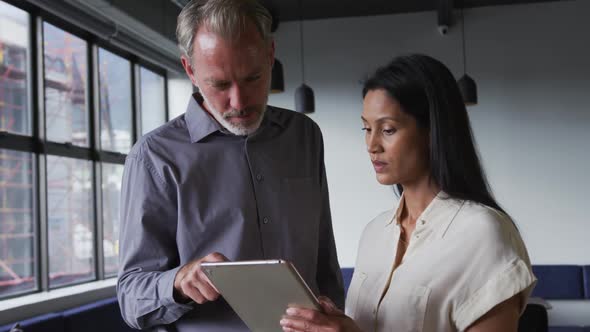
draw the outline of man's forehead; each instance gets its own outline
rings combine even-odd
[[[242,24],[238,25],[232,28],[228,27],[219,27],[211,25],[208,21],[204,21],[195,33],[195,40],[201,35],[205,35],[209,38],[214,38],[229,44],[240,44],[244,43],[261,44],[266,44],[262,34],[253,22],[248,20]]]

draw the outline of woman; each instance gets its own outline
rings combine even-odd
[[[518,319],[536,282],[524,244],[513,222],[492,197],[476,151],[466,110],[456,83],[450,71],[439,61],[424,55],[400,56],[377,71],[364,85],[362,123],[368,152],[374,167],[378,182],[384,185],[395,185],[402,194],[397,208],[379,215],[365,228],[360,243],[354,275],[348,292],[345,315],[327,298],[321,298],[322,312],[290,307],[281,322],[284,331],[472,331],[517,331]]]

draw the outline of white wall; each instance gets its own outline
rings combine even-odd
[[[479,104],[469,109],[475,136],[491,186],[499,201],[517,222],[534,264],[590,264],[590,219],[585,215],[590,185],[590,44],[590,22],[586,19],[590,9],[590,1],[579,0],[534,4],[476,8],[465,11],[467,56],[467,72],[478,84]],[[326,164],[330,189],[332,213],[341,266],[354,266],[358,239],[365,224],[381,211],[391,208],[395,199],[391,189],[378,185],[364,147],[360,118],[362,106],[360,81],[375,68],[399,54],[414,52],[426,53],[444,62],[457,77],[462,76],[460,24],[452,28],[448,35],[442,36],[437,32],[435,12],[309,21],[304,22],[306,83],[313,88],[316,96],[316,113],[310,116],[322,127],[326,150]],[[301,84],[298,22],[281,24],[276,35],[277,56],[285,66],[286,92],[270,96],[269,104],[294,109],[294,90]],[[551,312],[552,324],[590,324],[590,303],[586,302],[573,304],[574,309],[560,310],[560,303]]]

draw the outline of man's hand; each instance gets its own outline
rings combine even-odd
[[[177,302],[187,302],[191,299],[200,304],[216,300],[220,294],[211,283],[201,267],[201,263],[206,262],[219,262],[228,261],[228,259],[223,255],[219,253],[212,253],[204,257],[188,263],[178,270],[174,282],[174,297]]]

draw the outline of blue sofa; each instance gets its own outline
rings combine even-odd
[[[91,332],[107,331],[112,332],[125,332],[138,331],[128,327],[121,318],[117,299],[115,297],[56,313],[50,313],[21,321],[20,325],[25,332],[76,332],[80,331]],[[539,297],[549,300],[569,299],[574,300],[590,300],[590,266],[562,265],[537,265],[532,268],[539,281],[531,296]],[[590,332],[590,327],[558,326],[551,326],[549,332]],[[342,273],[345,287],[348,291],[353,272],[353,268],[343,268]],[[9,332],[14,323],[0,326],[0,332]]]
[[[548,300],[590,300],[590,265],[583,266],[573,265],[533,265],[533,271],[538,279],[537,285],[533,291],[532,296],[542,298]],[[549,332],[590,332],[590,326],[583,327],[573,326],[550,326]]]
[[[113,332],[127,332],[138,331],[127,326],[121,317],[117,298],[113,297],[61,312],[48,314],[21,321],[19,324],[24,332],[77,332],[81,331],[90,332],[102,332],[106,331]],[[16,323],[12,323],[0,327],[0,332],[8,332]]]
[[[533,271],[539,281],[533,291],[532,296],[542,298],[546,300],[590,300],[590,265],[585,266],[571,265],[534,265]],[[549,326],[549,332],[590,332],[590,326],[585,327],[571,326]],[[343,268],[342,273],[346,291],[352,278],[353,268]]]

